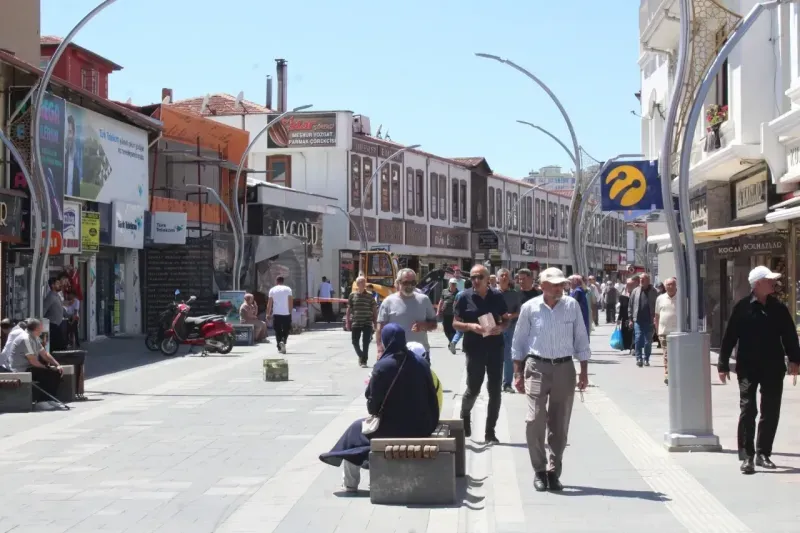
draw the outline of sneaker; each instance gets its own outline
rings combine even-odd
[[[360,362],[360,367],[363,368],[367,368],[367,363],[365,362]]]
[[[644,364],[644,366],[648,367],[650,366],[650,362],[649,361],[645,361]]]
[[[515,393],[515,392],[514,388],[510,385],[504,385],[503,388],[503,392],[510,393]]]
[[[485,444],[490,445],[495,445],[500,443],[494,431],[487,431],[485,437]]]
[[[641,367],[640,368],[643,366],[643,362],[642,361],[637,359],[636,363],[637,367]]]
[[[348,487],[344,485],[342,485],[342,491],[343,491],[348,494],[352,495],[353,494],[357,494],[358,492],[358,488],[356,487]]]
[[[448,344],[448,348],[449,350],[452,354],[456,354],[456,345],[453,341]]]
[[[286,352],[285,345],[283,342],[279,342],[278,345],[278,349],[279,353],[285,354]]]

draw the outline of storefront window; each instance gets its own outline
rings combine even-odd
[[[459,218],[459,188],[458,179],[452,177],[451,184],[451,203],[452,201],[451,217],[453,222],[458,222]]]
[[[390,212],[390,193],[389,174],[390,170],[388,166],[384,166],[381,170],[380,186],[381,204],[381,211],[386,212]]]
[[[430,173],[430,213],[432,218],[438,218],[438,173]]]
[[[363,176],[364,185],[369,184],[365,192],[365,209],[369,210],[373,209],[373,191],[376,183],[368,183],[372,178],[372,159],[368,157],[364,157],[362,160]]]
[[[439,220],[447,220],[447,177],[444,175],[439,175]]]
[[[460,180],[460,193],[459,197],[460,207],[460,220],[463,224],[467,222],[467,185],[466,180]]]
[[[400,205],[401,201],[400,194],[401,196],[400,183],[400,166],[397,164],[391,164],[391,209],[393,213],[400,213],[401,209]]]
[[[422,170],[417,169],[415,173],[416,179],[416,214],[419,218],[424,216],[424,184],[425,180],[424,173]]]

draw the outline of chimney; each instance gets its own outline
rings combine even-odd
[[[277,111],[280,113],[287,111],[287,83],[288,81],[286,77],[287,73],[287,61],[284,59],[276,59],[277,81],[278,86],[277,91]]]
[[[273,90],[272,77],[271,75],[266,75],[266,106],[268,109],[272,109]]]
[[[163,102],[165,98],[169,97],[169,103],[173,103],[173,90],[169,88],[162,88],[161,98],[162,102]]]

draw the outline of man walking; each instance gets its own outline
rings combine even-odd
[[[517,271],[517,277],[519,281],[521,296],[521,305],[525,303],[529,300],[543,293],[534,286],[534,278],[531,270],[524,268]]]
[[[318,290],[318,297],[322,299],[329,299],[333,298],[333,289],[332,285],[324,275]],[[325,302],[321,302],[320,305],[323,318],[328,324],[334,319],[333,304],[329,301]]]
[[[373,331],[376,329],[377,315],[377,303],[372,294],[366,290],[366,279],[363,275],[356,279],[357,290],[349,295],[349,302],[346,314],[346,327],[351,331],[352,343],[362,368],[366,368],[368,359],[368,351]]]
[[[599,310],[602,300],[602,293],[595,277],[590,275],[588,279],[587,293],[588,292],[591,310],[591,318],[593,323],[597,328],[599,325]]]
[[[677,293],[677,281],[675,277],[667,279],[664,283],[666,292],[658,296],[655,307],[655,328],[657,332],[663,352],[664,374],[664,383],[668,385],[668,351],[667,336],[676,331],[677,331],[677,316],[675,304],[676,302],[675,298]]]
[[[417,277],[415,271],[409,268],[403,268],[398,273],[396,283],[399,291],[384,299],[378,311],[376,337],[378,360],[383,355],[384,347],[382,343],[380,331],[387,323],[396,323],[405,331],[407,342],[418,342],[422,344],[430,358],[430,347],[427,332],[435,330],[438,324],[433,306],[427,295],[416,291]]]
[[[467,387],[462,399],[461,412],[466,437],[471,436],[471,411],[480,392],[486,374],[489,399],[485,429],[485,442],[490,445],[499,443],[495,430],[501,404],[501,393],[503,366],[503,333],[509,324],[503,318],[508,312],[504,297],[501,293],[489,287],[489,272],[484,265],[475,265],[470,272],[471,288],[462,292],[456,300],[454,324],[455,329],[464,332],[463,348],[466,355],[467,373]]]
[[[456,332],[452,325],[453,323],[453,314],[454,304],[458,291],[458,283],[456,278],[451,277],[448,283],[448,288],[443,290],[437,311],[437,316],[442,317],[442,325],[449,345],[452,342]]]
[[[614,285],[611,281],[608,281],[603,296],[603,303],[606,313],[606,324],[614,324],[616,321],[616,307],[618,300],[619,293]]]
[[[719,378],[723,384],[730,378],[729,362],[733,349],[737,347],[736,372],[739,385],[740,409],[737,436],[741,473],[754,474],[756,465],[768,469],[777,468],[770,458],[779,420],[784,378],[787,370],[785,360],[788,356],[788,371],[790,375],[797,376],[800,363],[800,349],[794,321],[786,306],[773,296],[776,281],[782,274],[772,272],[767,267],[759,266],[751,271],[747,278],[753,291],[735,305],[725,331],[718,361]],[[757,414],[756,393],[760,385],[761,395],[761,413],[759,421],[757,439],[755,420]]]
[[[500,290],[504,298],[508,312],[504,315],[503,320],[508,322],[508,326],[503,333],[504,349],[503,392],[514,393],[512,385],[513,371],[513,363],[511,355],[512,343],[515,327],[522,303],[520,292],[511,287],[511,278],[510,273],[506,268],[502,268],[497,272]]]
[[[629,302],[629,314],[634,330],[634,339],[636,354],[636,363],[638,367],[649,366],[653,340],[653,330],[657,293],[651,282],[650,274],[645,273],[640,276],[640,285],[633,290]]]
[[[526,439],[531,462],[535,473],[534,488],[540,492],[547,490],[558,491],[564,489],[560,480],[563,454],[566,446],[576,383],[576,375],[573,356],[580,361],[580,373],[577,380],[578,389],[582,391],[588,386],[588,361],[591,355],[587,330],[582,313],[576,300],[563,294],[563,285],[567,280],[560,269],[548,268],[539,275],[544,294],[531,300],[522,306],[513,342],[514,375],[515,387],[521,393],[527,393],[528,413],[526,420]],[[545,432],[550,452],[548,461],[545,445]]]
[[[576,301],[579,307],[588,336],[591,331],[591,323],[589,302],[589,298],[587,295],[587,291],[584,287],[583,279],[581,275],[571,275],[568,281],[572,288],[569,296]]]
[[[276,285],[270,289],[268,294],[267,315],[267,320],[272,319],[275,332],[278,352],[286,354],[286,345],[291,328],[291,314],[293,307],[293,298],[292,289],[284,284],[284,278],[280,276],[276,280]]]

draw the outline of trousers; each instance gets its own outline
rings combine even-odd
[[[273,328],[275,331],[276,343],[282,343],[286,344],[291,328],[291,315],[273,315]]]
[[[451,342],[456,334],[456,331],[453,326],[454,315],[443,315],[442,320],[442,326],[448,342]]]
[[[481,390],[486,375],[489,398],[485,431],[489,433],[494,431],[499,415],[501,404],[502,376],[504,362],[501,349],[491,352],[484,350],[470,350],[466,352],[467,384],[462,400],[461,411],[461,418],[466,419],[470,417],[470,413]]]
[[[752,457],[757,453],[768,456],[772,455],[772,449],[779,421],[785,372],[768,372],[770,373],[738,375],[740,398],[740,412],[738,424],[737,435],[739,454],[742,460],[745,456]],[[756,416],[759,410],[756,404],[756,395],[759,385],[761,394],[760,403],[760,417],[758,422],[756,438]]]
[[[351,326],[351,340],[360,362],[366,364],[368,357],[368,351],[372,336],[373,331],[371,326]]]
[[[653,324],[642,324],[634,322],[635,349],[637,361],[644,361],[649,362],[652,350],[653,336]]]
[[[504,341],[503,360],[503,387],[512,386],[513,374],[512,345],[513,336],[514,334],[515,324],[511,324],[503,334]]]
[[[31,367],[27,369],[31,374],[32,380],[37,383],[40,388],[52,396],[56,395],[61,380],[61,376],[58,371],[47,368]],[[51,399],[40,394],[37,394],[35,400],[38,401],[47,401]]]

